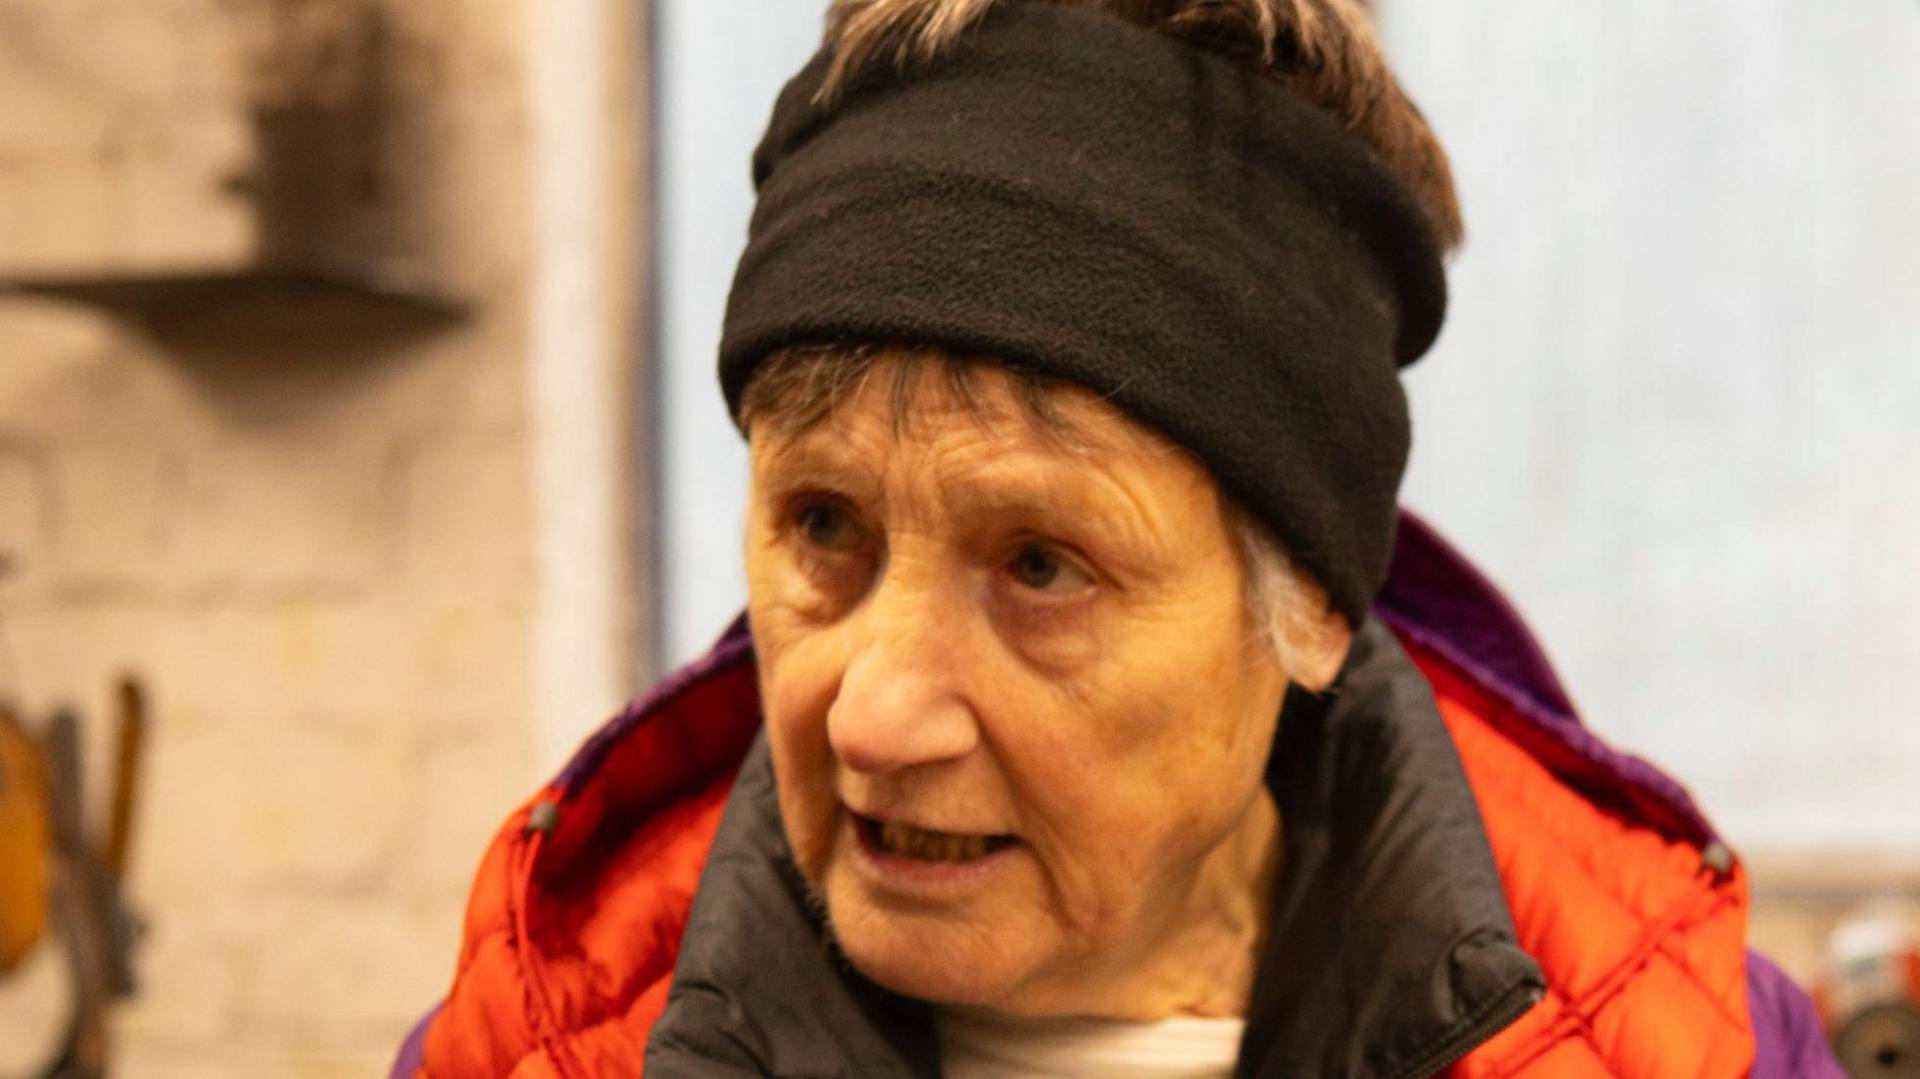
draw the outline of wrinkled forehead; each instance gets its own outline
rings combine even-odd
[[[1075,383],[1034,381],[1003,365],[981,361],[951,361],[939,355],[879,355],[852,376],[835,375],[839,389],[825,408],[782,414],[777,404],[748,424],[749,448],[757,502],[778,508],[801,492],[829,491],[872,509],[886,508],[922,523],[936,519],[977,524],[1016,517],[1055,536],[1103,535],[1108,556],[1139,569],[1142,559],[1173,556],[1218,533],[1223,524],[1221,495],[1209,472],[1189,453]]]

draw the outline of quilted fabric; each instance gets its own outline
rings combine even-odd
[[[653,700],[614,721],[623,736],[594,750],[590,782],[560,781],[516,810],[497,834],[475,879],[454,987],[426,1034],[420,1076],[551,1079],[638,1075],[647,1032],[662,1009],[689,907],[739,761],[760,724],[752,665],[737,660],[655,694]]]
[[[1540,962],[1549,980],[1549,994],[1530,1013],[1451,1070],[1458,1079],[1518,1076],[1745,1076],[1752,1067],[1755,1049],[1746,996],[1745,944],[1748,881],[1737,862],[1722,873],[1704,866],[1701,849],[1604,809],[1576,793],[1503,731],[1521,720],[1434,655],[1414,649],[1411,653],[1435,687],[1436,697],[1479,801],[1521,944]]]
[[[418,1077],[544,1079],[638,1075],[648,1032],[663,1007],[687,912],[736,768],[760,721],[749,651],[673,686],[614,724],[618,737],[590,747],[591,761],[516,811],[498,835],[477,877],[454,989],[428,1031]],[[1700,847],[1581,793],[1532,750],[1529,722],[1434,652],[1408,647],[1431,683],[1480,804],[1522,945],[1541,962],[1551,984],[1548,996],[1518,1021],[1449,1070],[1453,1077],[1740,1076],[1753,1064],[1754,1040],[1747,1015],[1745,954],[1746,880],[1737,863],[1722,873],[1703,866]]]

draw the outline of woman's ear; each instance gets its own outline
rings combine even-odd
[[[1282,652],[1290,661],[1289,677],[1296,683],[1317,693],[1331,685],[1343,666],[1352,642],[1352,630],[1345,616],[1327,606],[1318,606],[1317,610],[1298,611],[1287,620],[1283,631]]]

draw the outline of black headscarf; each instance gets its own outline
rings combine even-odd
[[[759,198],[730,298],[719,363],[722,385],[733,413],[756,366],[774,351],[795,344],[895,344],[938,348],[1081,384],[1197,455],[1228,493],[1260,519],[1357,625],[1384,580],[1410,435],[1399,369],[1422,355],[1437,335],[1446,305],[1441,246],[1417,202],[1363,141],[1266,73],[1110,15],[1040,2],[999,3],[943,57],[902,68],[874,64],[828,106],[815,103],[832,57],[823,51],[784,89],[753,163]]]

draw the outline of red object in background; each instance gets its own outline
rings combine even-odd
[[[1816,997],[1840,1063],[1854,1079],[1920,1079],[1920,935],[1897,912],[1862,916],[1839,926],[1829,938],[1828,970]]]

